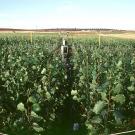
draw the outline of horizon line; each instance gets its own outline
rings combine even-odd
[[[135,30],[122,29],[110,28],[86,28],[88,27],[84,28],[75,27],[71,28],[73,27],[69,28],[67,27],[57,28],[20,28],[6,27],[0,27],[0,31],[5,30],[3,31],[11,30],[9,31],[13,30],[11,31],[17,30],[15,31],[19,30],[17,31],[23,31],[21,30],[26,31],[32,31],[47,30],[65,30],[66,32],[66,30],[70,31],[85,30],[107,30],[122,31],[135,31]]]

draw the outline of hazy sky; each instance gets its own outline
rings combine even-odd
[[[135,0],[0,0],[0,27],[24,28],[59,28],[63,27],[82,28],[104,28],[125,29],[131,29],[135,30]]]

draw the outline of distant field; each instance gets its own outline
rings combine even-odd
[[[102,34],[102,36],[113,37],[120,38],[124,38],[127,39],[125,38],[130,39],[135,39],[135,33],[123,33],[121,34]]]
[[[17,33],[20,34],[29,35],[29,33],[33,33],[33,35],[43,35],[41,34],[45,35],[58,36],[63,35],[63,34],[73,38],[82,37],[88,38],[92,36],[101,36],[101,38],[104,37],[113,37],[118,38],[131,39],[135,39],[135,32],[133,31],[119,30],[103,29],[83,29],[85,30],[81,29],[44,29],[34,30],[30,29],[32,30],[12,29],[0,29],[0,34],[6,34],[4,33],[8,34],[6,33],[13,34]]]

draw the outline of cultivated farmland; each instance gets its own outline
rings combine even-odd
[[[103,135],[120,131],[127,131],[135,128],[135,51],[135,40],[122,39],[103,36],[99,42],[99,37],[94,35],[84,37],[78,36],[80,37],[70,36],[66,37],[67,45],[71,48],[68,60],[68,66],[62,61],[60,47],[62,43],[62,36],[54,35],[35,34],[31,36],[23,34],[1,34],[0,37],[0,132],[16,135],[22,135],[20,134],[34,135],[43,134],[52,135],[56,134],[63,135],[75,134],[82,135],[96,135],[100,134]],[[73,126],[76,122],[80,125],[78,131],[73,131]]]

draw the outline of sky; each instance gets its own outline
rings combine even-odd
[[[0,0],[0,27],[3,28],[20,28],[33,29],[50,28],[105,28],[120,29],[135,30],[135,0]]]

